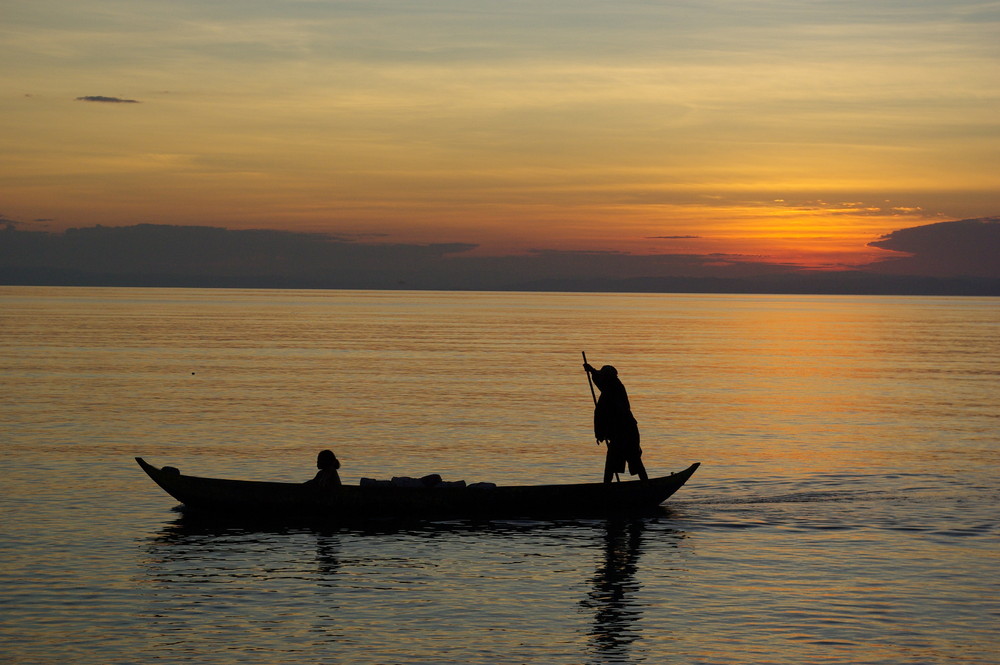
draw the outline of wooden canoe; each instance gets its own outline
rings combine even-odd
[[[680,472],[646,481],[527,486],[455,487],[344,486],[325,488],[309,484],[218,479],[184,475],[172,467],[156,468],[137,456],[137,463],[160,487],[191,511],[236,514],[259,517],[298,519],[303,518],[341,520],[372,518],[405,518],[439,516],[490,516],[494,517],[577,516],[624,513],[642,513],[656,508],[681,487],[698,468],[699,462]]]

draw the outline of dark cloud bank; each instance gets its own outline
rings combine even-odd
[[[98,95],[91,95],[87,96],[76,97],[76,101],[118,104],[135,104],[140,103],[138,100]]]
[[[898,230],[871,243],[886,250],[887,260],[852,271],[807,271],[730,255],[632,255],[614,252],[539,251],[523,256],[481,257],[467,255],[476,246],[462,243],[420,244],[370,243],[323,235],[266,230],[236,231],[219,228],[144,224],[126,227],[90,227],[58,233],[25,230],[10,222],[0,233],[0,283],[11,285],[59,285],[283,288],[491,290],[879,294],[1000,295],[1000,217],[940,223]]]

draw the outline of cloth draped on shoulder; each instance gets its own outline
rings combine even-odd
[[[601,441],[609,441],[622,448],[622,452],[639,447],[639,433],[637,422],[632,413],[626,389],[617,376],[601,372],[594,372],[593,379],[601,393],[594,412],[594,429],[596,438]]]

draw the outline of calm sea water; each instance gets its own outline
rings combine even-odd
[[[0,288],[0,483],[0,660],[7,663],[707,663],[997,663],[1000,646],[1000,299],[940,298]],[[256,528],[194,522],[140,472],[133,455],[192,474],[255,479],[306,480],[321,447],[337,451],[345,481],[437,472],[447,479],[517,483],[597,481],[604,461],[590,430],[592,403],[579,351],[593,363],[617,365],[641,427],[646,465],[655,476],[701,461],[703,466],[658,517],[630,520],[380,523],[361,528]]]

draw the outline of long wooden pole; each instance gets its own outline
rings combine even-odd
[[[591,375],[589,371],[585,369],[587,376],[589,385],[595,407],[596,407],[597,403],[596,393],[595,392]],[[584,364],[587,364],[587,360],[586,356],[585,351],[581,351],[582,355]]]

